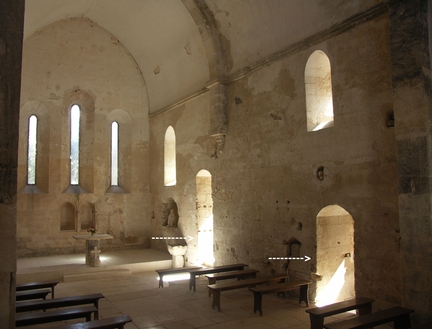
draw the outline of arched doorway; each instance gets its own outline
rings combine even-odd
[[[337,205],[332,205],[324,208],[317,214],[317,273],[321,278],[317,281],[316,302],[317,306],[322,306],[355,297],[354,280],[354,222],[352,216],[344,209]]]
[[[198,239],[198,258],[197,263],[205,265],[212,266],[214,262],[213,245],[213,207],[211,174],[206,170],[200,170],[196,177],[197,217]]]

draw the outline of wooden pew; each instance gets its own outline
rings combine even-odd
[[[280,293],[284,293],[288,291],[300,288],[299,304],[304,301],[308,307],[308,286],[313,282],[309,280],[295,280],[295,281],[276,284],[265,285],[261,286],[253,287],[248,288],[253,292],[254,298],[254,313],[259,312],[262,317],[262,295],[266,293],[274,293],[272,292]]]
[[[345,301],[332,304],[326,306],[313,308],[306,310],[310,317],[311,329],[323,329],[324,318],[333,315],[338,314],[352,310],[357,310],[359,315],[371,314],[372,308],[372,302],[374,302],[374,299],[363,297],[359,297]]]
[[[95,313],[95,319],[99,319],[99,311],[98,313],[99,305],[99,299],[104,298],[104,294],[98,293],[96,294],[84,295],[59,298],[42,300],[21,302],[22,303],[16,303],[16,312],[18,313],[39,310],[44,310],[48,309],[89,304],[93,304],[97,310]]]
[[[205,275],[208,279],[208,284],[215,284],[217,281],[222,280],[237,278],[239,280],[252,277],[256,277],[256,276],[259,271],[254,269],[245,269],[247,270],[234,271],[218,273],[216,273]],[[211,291],[209,288],[209,296],[211,296]]]
[[[20,301],[37,299],[41,299],[45,300],[47,295],[51,293],[51,290],[47,289],[40,289],[36,290],[22,291],[16,292],[16,301]]]
[[[120,315],[122,316],[117,316],[103,319],[86,322],[78,323],[56,327],[51,328],[53,329],[124,329],[124,325],[129,322],[132,322],[132,319],[127,315]]]
[[[333,323],[324,325],[324,328],[329,329],[342,329],[351,328],[356,329],[369,328],[391,322],[394,324],[394,329],[407,329],[411,328],[410,312],[411,313],[415,312],[413,310],[401,307],[395,307],[391,308],[368,314],[356,317],[351,319]]]
[[[96,307],[92,306],[86,306],[78,308],[69,308],[58,310],[42,312],[17,313],[15,316],[15,326],[20,327],[29,325],[47,323],[52,322],[70,320],[68,319],[85,318],[87,322],[91,320],[91,314],[97,311]]]
[[[225,265],[207,268],[194,269],[189,271],[190,275],[190,280],[189,289],[192,289],[192,286],[194,291],[196,291],[196,276],[199,275],[204,275],[208,274],[225,272],[242,270],[249,265],[238,263],[240,264],[235,264]]]
[[[191,270],[199,269],[203,267],[198,266],[196,267],[188,267],[176,268],[164,269],[156,270],[159,276],[159,288],[162,287],[163,289],[163,276],[166,275],[172,274],[185,273],[190,271]]]
[[[275,275],[277,276],[264,277],[247,279],[236,281],[226,282],[222,282],[206,286],[210,289],[213,296],[212,307],[213,308],[217,307],[219,312],[221,311],[220,302],[220,296],[222,291],[238,289],[248,287],[256,286],[262,284],[267,284],[276,283],[288,278],[288,275]]]
[[[30,282],[16,285],[16,291],[23,291],[40,289],[45,288],[50,288],[51,290],[51,298],[54,298],[54,287],[60,282],[58,281],[48,281],[44,282]]]

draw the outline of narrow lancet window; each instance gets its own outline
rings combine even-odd
[[[79,142],[80,120],[80,109],[78,105],[73,105],[71,109],[71,136],[70,155],[71,177],[71,185],[79,185]]]
[[[169,126],[166,131],[164,143],[164,186],[176,186],[176,142],[175,133],[173,127]]]
[[[111,126],[111,185],[114,186],[118,186],[118,165],[119,161],[118,156],[118,151],[119,137],[118,132],[119,128],[118,123],[114,121]]]
[[[36,167],[37,145],[37,118],[34,114],[29,118],[28,133],[28,166],[27,171],[28,175],[27,184],[32,185],[36,184]]]

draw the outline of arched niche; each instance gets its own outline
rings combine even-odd
[[[76,229],[76,206],[69,202],[65,202],[61,207],[60,216],[61,221],[60,225],[60,229],[63,231],[75,231]]]
[[[334,126],[333,103],[330,60],[324,52],[320,50],[316,50],[310,55],[305,68],[305,81],[306,103],[307,129],[308,132],[315,131]]]
[[[321,306],[355,297],[354,280],[354,222],[352,216],[344,209],[337,205],[331,205],[322,209],[317,216],[317,256],[316,260],[317,264],[317,273],[319,278],[316,289],[316,305]]]
[[[85,202],[80,206],[79,217],[80,222],[81,230],[86,230],[89,228],[96,228],[95,218],[94,213],[95,215],[95,209],[93,204],[89,202]]]

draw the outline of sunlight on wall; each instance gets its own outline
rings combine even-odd
[[[345,282],[345,275],[346,271],[345,264],[345,260],[343,260],[325,288],[319,292],[316,298],[316,306],[320,307],[325,306],[331,304],[335,302]]]
[[[207,265],[212,266],[215,260],[213,253],[213,215],[210,215],[199,228],[198,233],[198,263]]]

